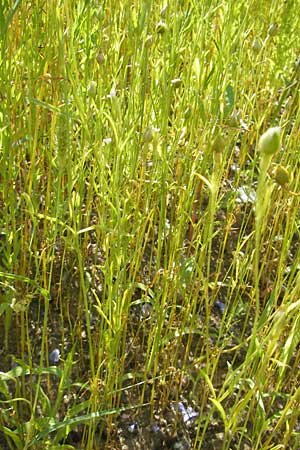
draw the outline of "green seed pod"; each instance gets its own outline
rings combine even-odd
[[[259,150],[262,154],[271,156],[272,155],[276,153],[280,148],[281,132],[281,128],[279,127],[272,127],[274,128],[269,128],[260,138],[258,146]]]
[[[89,97],[94,98],[96,96],[97,90],[97,83],[94,81],[90,81],[90,82],[87,87],[87,93]]]
[[[215,153],[220,154],[224,151],[225,145],[225,144],[224,140],[222,136],[218,134],[213,141],[212,146],[212,151]]]
[[[275,180],[280,186],[284,186],[289,183],[290,177],[288,170],[284,167],[280,165],[278,165],[275,170],[274,173],[274,178]]]

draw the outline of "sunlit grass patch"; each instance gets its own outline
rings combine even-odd
[[[2,342],[0,376],[0,447],[24,449],[57,448],[204,448],[241,449],[296,448],[299,437],[299,244],[299,63],[296,43],[299,39],[299,22],[294,2],[231,1],[154,3],[123,1],[119,2],[17,2],[0,6],[1,42],[0,71],[0,313]]]

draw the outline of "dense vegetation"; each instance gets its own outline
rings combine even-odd
[[[300,449],[300,302],[299,241],[300,145],[299,82],[300,2],[296,0],[180,0],[171,2],[122,0],[82,1],[2,1],[0,7],[0,338],[0,446],[4,449],[178,449]]]

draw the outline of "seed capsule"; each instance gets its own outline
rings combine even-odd
[[[290,177],[288,170],[284,167],[280,165],[278,165],[275,170],[274,175],[275,180],[280,186],[284,186],[289,183]]]

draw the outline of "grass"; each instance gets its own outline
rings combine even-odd
[[[0,284],[1,356],[0,389],[0,442],[4,449],[53,449],[136,448],[139,439],[145,439],[144,448],[154,448],[149,427],[160,426],[160,448],[175,448],[185,440],[188,448],[261,449],[300,448],[299,361],[300,280],[299,267],[299,66],[297,44],[299,37],[298,1],[188,1],[172,2],[86,1],[66,2],[4,2],[0,7],[1,50],[0,65]],[[264,173],[257,141],[268,128],[277,126],[282,128],[281,145]],[[199,414],[188,427],[181,415],[178,404],[192,407]],[[275,179],[278,164],[288,170],[288,182],[281,185]],[[125,428],[137,420],[140,432],[126,435]],[[49,355],[55,347],[61,352],[59,361],[53,361]]]

